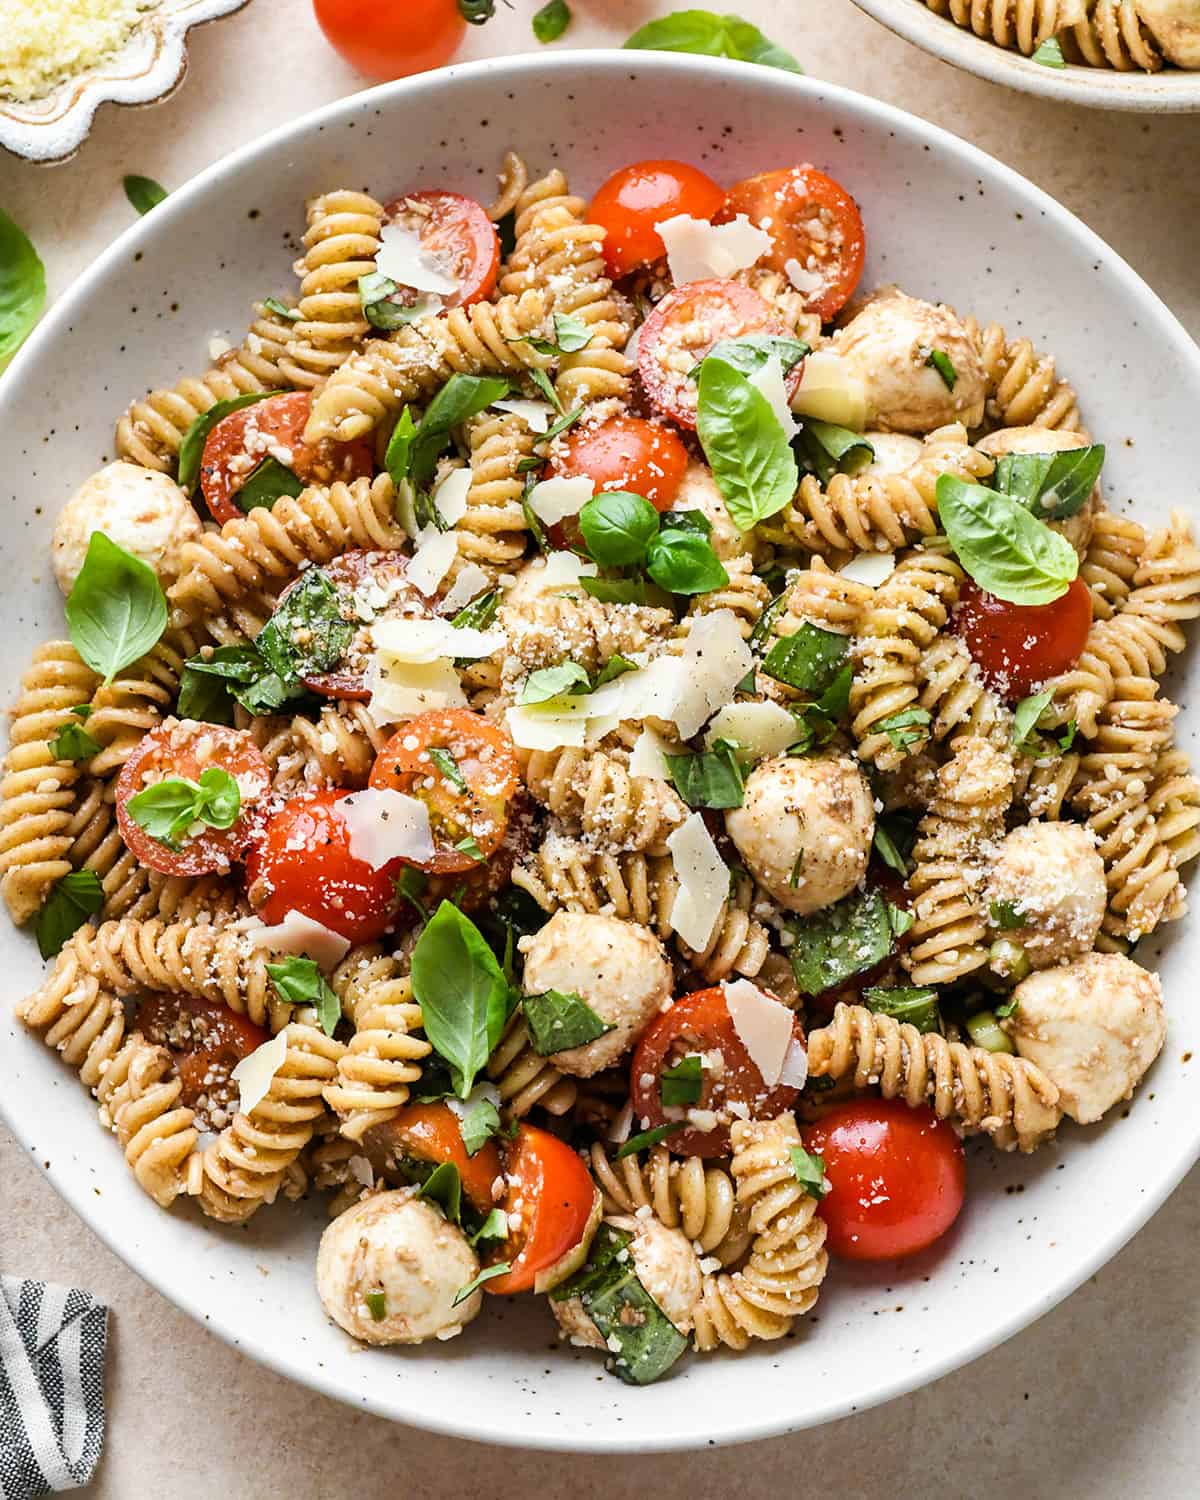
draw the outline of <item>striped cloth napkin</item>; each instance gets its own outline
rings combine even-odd
[[[81,1487],[89,1481],[100,1455],[105,1428],[104,1377],[108,1309],[84,1291],[55,1284],[0,1276],[0,1500],[29,1500],[47,1493]]]

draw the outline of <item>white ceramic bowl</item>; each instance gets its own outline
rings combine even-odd
[[[652,156],[687,157],[724,181],[802,159],[826,166],[860,198],[869,235],[868,282],[894,280],[1035,337],[1079,383],[1092,428],[1111,445],[1106,488],[1115,504],[1136,495],[1145,519],[1191,497],[1187,466],[1200,402],[1200,355],[1165,308],[1121,260],[1050,198],[960,140],[878,102],[780,71],[689,57],[612,51],[524,57],[459,67],[351,97],[255,142],[197,177],[119,239],[59,303],[0,382],[8,543],[0,552],[0,670],[13,685],[35,643],[64,629],[46,550],[57,506],[112,450],[112,422],[126,401],[149,385],[204,367],[207,337],[243,327],[251,298],[290,286],[290,249],[306,195],[349,182],[388,197],[415,184],[440,184],[488,198],[503,147],[515,144],[538,170],[558,159],[585,193],[620,163]],[[668,1381],[637,1391],[604,1374],[599,1359],[556,1344],[551,1316],[542,1303],[492,1301],[463,1338],[411,1351],[361,1351],[323,1318],[312,1286],[319,1213],[281,1203],[242,1230],[224,1231],[182,1208],[164,1215],[142,1195],[73,1075],[1,1009],[0,1104],[12,1129],[69,1204],[141,1275],[220,1336],[294,1379],[355,1405],[420,1426],[502,1443],[591,1450],[662,1449],[748,1439],[826,1421],[916,1387],[975,1357],[1050,1308],[1109,1258],[1165,1198],[1200,1152],[1200,1119],[1184,1052],[1200,1052],[1200,1010],[1191,1002],[1200,933],[1186,922],[1172,931],[1163,964],[1171,1015],[1170,1042],[1129,1113],[1087,1133],[1066,1127],[1059,1142],[1027,1160],[972,1148],[968,1208],[944,1247],[902,1268],[832,1268],[817,1311],[794,1340],[734,1357],[689,1358]],[[0,923],[0,952],[10,1002],[35,985],[42,971],[31,940]],[[1200,708],[1180,715],[1186,743]]]
[[[900,36],[943,60],[988,80],[1046,98],[1104,109],[1151,113],[1200,112],[1200,71],[1167,68],[1154,74],[1138,70],[1127,72],[1074,64],[1062,69],[1047,67],[1013,50],[1005,49],[927,8],[920,0],[854,0],[859,7]]]

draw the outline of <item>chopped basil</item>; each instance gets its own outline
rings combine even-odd
[[[526,342],[539,353],[552,356],[573,353],[585,348],[591,340],[592,332],[582,320],[571,314],[554,313],[552,321],[555,331],[555,339],[521,338],[508,340],[508,342]]]
[[[892,988],[870,987],[863,990],[862,1003],[873,1012],[886,1015],[902,1023],[912,1025],[921,1033],[939,1033],[943,1030],[937,989],[921,987],[896,987]]]
[[[413,322],[427,311],[426,298],[412,299],[408,288],[404,288],[387,276],[377,271],[359,277],[357,284],[364,317],[371,326],[382,331],[392,331]]]
[[[535,481],[532,472],[526,478],[526,488],[521,500],[523,516],[526,526],[539,552],[544,555],[551,551],[545,529],[540,519],[533,510],[529,502],[529,495]]]
[[[281,1000],[294,1005],[311,1005],[316,1009],[322,1030],[330,1037],[334,1034],[342,1013],[340,999],[326,981],[314,959],[290,955],[278,964],[266,964],[267,972]]]
[[[689,807],[723,809],[743,806],[744,797],[744,776],[733,744],[726,740],[718,740],[711,751],[664,756],[669,775],[680,796]]]
[[[797,60],[783,48],[772,42],[753,24],[734,15],[721,15],[702,9],[685,9],[648,22],[633,33],[623,45],[628,49],[676,51],[721,57],[778,68],[797,73],[804,71]]]
[[[444,778],[450,782],[458,791],[465,793],[468,789],[467,783],[453,755],[442,747],[431,747],[428,751],[430,760],[438,769]]]
[[[420,1186],[417,1196],[425,1198],[438,1204],[449,1223],[461,1225],[462,1191],[461,1177],[457,1166],[448,1160],[437,1165]]]
[[[539,669],[529,674],[522,685],[518,699],[519,705],[533,705],[550,701],[564,695],[589,688],[590,680],[587,671],[578,663],[568,660],[555,666]]]
[[[409,477],[413,444],[417,430],[410,408],[405,405],[392,430],[385,452],[384,466],[397,489],[397,513],[399,514],[400,494]]]
[[[123,177],[123,187],[128,201],[138,214],[143,216],[167,198],[168,192],[157,182],[149,177],[130,174]]]
[[[495,1242],[507,1240],[509,1232],[509,1225],[507,1216],[503,1210],[497,1207],[490,1210],[477,1230],[468,1236],[468,1242],[473,1247],[485,1242]]]
[[[0,370],[4,367],[35,325],[45,303],[46,287],[44,266],[28,236],[4,211],[0,209]]]
[[[855,474],[874,460],[875,452],[873,445],[863,434],[826,422],[807,417],[792,445],[802,472],[815,474],[821,484],[826,486],[836,473]]]
[[[939,518],[961,564],[978,586],[1008,602],[1020,604],[1046,604],[1062,596],[1078,573],[1078,555],[1068,540],[1032,515],[1017,499],[980,485],[968,483],[948,473],[937,479],[936,494]]]
[[[785,377],[810,351],[810,346],[802,340],[771,335],[750,334],[730,339],[720,339],[703,357],[721,359],[747,375],[752,375],[767,365],[772,357],[777,358]],[[688,372],[688,378],[697,380],[703,359]]]
[[[486,1142],[500,1131],[500,1116],[495,1104],[490,1098],[479,1098],[468,1108],[460,1123],[460,1132],[468,1157],[476,1155]]]
[[[549,0],[532,17],[532,30],[537,40],[544,44],[557,40],[567,29],[571,20],[571,12],[566,0]]]
[[[578,515],[579,527],[589,554],[602,567],[619,567],[640,564],[646,556],[647,547],[659,531],[658,515],[653,505],[641,496],[623,491],[609,491],[596,496],[585,503]]]
[[[493,952],[472,920],[445,900],[423,930],[412,953],[411,974],[414,996],[421,1006],[426,1035],[433,1048],[449,1065],[456,1094],[465,1099],[500,1037],[510,1013],[510,986]]]
[[[1064,753],[1070,750],[1074,742],[1078,727],[1075,719],[1071,718],[1064,727],[1063,732],[1057,742],[1060,749]]]
[[[637,1277],[630,1249],[632,1234],[602,1222],[593,1240],[585,1266],[549,1293],[555,1302],[577,1298],[614,1355],[612,1371],[627,1384],[646,1385],[663,1376],[687,1348],[687,1340],[665,1315]]]
[[[1023,751],[1035,729],[1039,718],[1053,698],[1053,689],[1046,689],[1021,700],[1014,712],[1012,731],[1012,743],[1014,750]],[[1036,743],[1034,747],[1035,753],[1037,748]]]
[[[645,580],[641,578],[610,580],[606,579],[582,577],[580,584],[585,593],[601,602],[617,604],[645,604],[648,600],[648,592]]]
[[[486,858],[474,836],[467,835],[457,841],[453,846],[455,850],[465,853],[477,863],[484,863]],[[456,892],[453,899],[457,905],[460,895]]]
[[[208,656],[202,653],[185,661],[180,687],[177,710],[180,717],[229,725],[233,721],[232,702],[236,701],[254,715],[269,713],[305,695],[297,680],[291,677],[286,684],[266,661],[254,645],[215,647]]]
[[[149,565],[111,541],[101,530],[92,532],[85,560],[64,606],[72,644],[89,667],[102,676],[107,686],[117,673],[148,652],[159,641],[167,622],[167,604],[156,574]]]
[[[131,797],[126,804],[126,811],[150,837],[173,849],[192,824],[199,822],[218,830],[229,829],[236,821],[241,811],[241,798],[237,780],[223,768],[213,765],[202,771],[197,782],[183,777],[170,777],[146,787]]]
[[[580,420],[584,413],[585,407],[581,405],[559,417],[557,421],[552,424],[544,434],[540,434],[536,440],[536,446],[543,447]],[[543,460],[535,458],[534,467],[540,466]]]
[[[524,1015],[534,1050],[542,1057],[584,1045],[613,1030],[613,1023],[604,1022],[578,994],[550,990],[539,994],[525,995],[523,1002]]]
[[[405,407],[389,442],[385,462],[389,474],[397,485],[407,478],[419,486],[426,485],[433,476],[439,457],[449,442],[452,430],[508,393],[511,384],[505,377],[485,377],[456,373],[447,382],[429,404],[419,424],[414,426],[409,408]]]
[[[500,958],[503,973],[510,984],[514,982],[521,960],[517,943],[520,938],[533,935],[549,920],[549,916],[525,890],[509,885],[491,903],[477,914],[478,927],[493,953]]]
[[[660,1077],[660,1092],[661,1102],[664,1107],[685,1106],[696,1104],[701,1098],[703,1090],[702,1060],[699,1055],[689,1054],[672,1066],[662,1070]]]
[[[887,915],[893,934],[898,937],[910,930],[914,924],[915,919],[907,909],[898,907],[889,902],[887,906]]]
[[[803,1146],[791,1146],[789,1152],[792,1167],[796,1179],[810,1196],[820,1199],[830,1191],[830,1185],[826,1179],[824,1159],[818,1154],[809,1153]]]
[[[906,750],[917,744],[924,742],[928,737],[922,730],[931,723],[931,715],[928,709],[918,707],[900,711],[878,722],[874,727],[886,734],[893,747],[899,750]]]
[[[798,854],[792,868],[789,878],[789,886],[794,889],[798,888],[803,870],[804,851],[802,850]]]
[[[936,349],[931,349],[925,360],[925,365],[935,369],[948,389],[953,391],[957,382],[957,372],[949,356],[943,351]]]
[[[236,491],[233,497],[236,504],[245,514],[257,508],[271,508],[281,496],[297,497],[304,491],[304,485],[296,474],[273,457],[267,456],[254,470],[241,488]]]
[[[498,590],[492,589],[480,595],[455,615],[450,624],[455,628],[467,628],[483,630],[492,624],[498,611],[500,596]]]
[[[502,1262],[488,1267],[481,1270],[476,1277],[458,1289],[451,1303],[452,1308],[467,1300],[480,1286],[493,1279],[506,1274],[512,1269],[511,1262]]]
[[[1026,925],[1027,918],[1017,902],[1009,900],[992,900],[989,905],[989,912],[992,924],[1000,930],[1015,930]]]
[[[181,488],[191,491],[199,476],[204,447],[210,432],[223,418],[240,409],[277,395],[277,391],[262,391],[245,394],[219,401],[192,421],[186,430],[179,449],[177,465],[177,481]]]
[[[288,321],[297,321],[302,317],[299,308],[286,306],[283,302],[273,296],[267,296],[263,302],[263,307],[271,313]]]
[[[46,743],[55,759],[76,762],[89,759],[101,752],[102,746],[83,728],[82,724],[69,721],[61,725],[56,735]]]
[[[1003,1019],[1008,1017],[1015,1013],[1019,1007],[1019,1001],[1014,995],[1002,1003],[995,1005],[992,1012],[999,1018]]]
[[[629,1138],[615,1153],[614,1160],[622,1160],[643,1150],[652,1148],[686,1127],[685,1122],[675,1122],[653,1127]]]
[[[1058,36],[1050,36],[1041,43],[1032,54],[1032,61],[1041,65],[1057,69],[1064,69],[1067,65]]]
[[[710,592],[728,584],[730,577],[706,537],[688,529],[672,526],[652,537],[646,552],[646,571],[654,582],[672,594],[693,595]]]
[[[1092,445],[1053,453],[1011,453],[998,456],[995,469],[989,480],[989,486],[1016,499],[1037,518],[1049,521],[1061,520],[1076,514],[1087,503],[1103,466],[1106,451],[1103,445]]]
[[[803,755],[828,743],[837,730],[838,723],[848,712],[853,673],[852,663],[846,661],[824,692],[814,701],[793,706],[793,713],[797,720],[797,739],[788,749],[788,755]]]
[[[748,643],[751,650],[756,656],[761,654],[762,648],[769,636],[772,626],[779,615],[785,608],[790,589],[786,586],[769,600],[752,630]]]
[[[830,687],[838,676],[849,650],[848,637],[822,629],[804,620],[795,634],[775,640],[763,660],[762,669],[767,675],[801,692],[818,695]]]
[[[605,664],[591,685],[593,690],[598,688],[630,671],[637,669],[636,664],[619,653],[615,653]]]
[[[702,361],[697,386],[697,434],[732,521],[743,532],[783,509],[795,493],[799,473],[787,437],[768,399],[743,372],[725,360],[711,356]]]
[[[343,617],[340,592],[321,568],[311,566],[291,587],[255,640],[255,647],[268,667],[285,684],[294,684],[305,676],[333,671],[341,661],[354,636],[355,624]]]
[[[373,1321],[380,1322],[385,1320],[387,1313],[386,1294],[382,1291],[373,1291],[364,1294],[364,1302],[367,1307]]]
[[[38,916],[36,934],[40,955],[44,959],[52,958],[59,952],[69,937],[104,905],[105,894],[100,877],[95,870],[87,868],[67,874],[55,883],[46,902]]]
[[[792,927],[793,941],[787,951],[798,987],[802,994],[814,996],[834,988],[853,976],[871,969],[888,957],[894,947],[894,933],[887,902],[881,891],[874,889],[863,892],[855,892],[839,901],[795,922]]]
[[[908,855],[915,840],[916,830],[914,821],[901,813],[880,815],[877,819],[873,839],[874,850],[887,866],[906,879],[909,872]]]
[[[561,416],[565,414],[560,400],[549,377],[545,371],[535,368],[529,368],[526,372],[528,377],[545,399]]]

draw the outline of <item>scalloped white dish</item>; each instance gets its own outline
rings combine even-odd
[[[805,159],[828,169],[860,199],[869,239],[865,284],[892,281],[1033,338],[1077,385],[1089,426],[1110,448],[1104,483],[1111,504],[1155,521],[1192,494],[1176,455],[1189,448],[1200,403],[1200,353],[1151,290],[1094,234],[1043,193],[963,141],[881,103],[790,73],[688,56],[611,51],[523,57],[458,67],[354,96],[280,129],[199,175],[118,240],[55,307],[0,381],[8,539],[0,558],[0,667],[10,695],[35,643],[63,630],[47,549],[57,507],[112,451],[112,423],[133,394],[203,366],[213,330],[240,331],[253,298],[287,289],[305,196],[345,183],[387,196],[422,181],[488,198],[504,147],[514,145],[539,172],[557,160],[585,194],[620,164],[656,155],[689,159],[723,182]],[[606,1375],[595,1355],[560,1344],[543,1303],[491,1301],[465,1338],[412,1350],[362,1349],[324,1318],[312,1282],[321,1206],[279,1203],[242,1229],[224,1230],[181,1206],[165,1214],[143,1195],[72,1072],[12,1018],[12,1003],[43,974],[32,939],[0,923],[0,959],[10,977],[0,1017],[0,1112],[70,1206],[143,1277],[210,1330],[294,1380],[360,1408],[421,1427],[490,1442],[580,1451],[680,1449],[753,1439],[825,1422],[928,1383],[1016,1333],[1089,1277],[1149,1218],[1200,1154],[1194,1078],[1200,1056],[1200,1011],[1191,1003],[1200,932],[1186,920],[1138,953],[1163,974],[1171,1027],[1166,1048],[1129,1108],[1087,1131],[1068,1126],[1034,1158],[1015,1158],[971,1145],[967,1210],[936,1252],[901,1266],[832,1267],[816,1311],[793,1339],[740,1354],[687,1359],[661,1384],[635,1390]],[[1176,724],[1185,747],[1200,725],[1200,705],[1187,704]],[[1129,391],[1152,370],[1155,401],[1130,403]]]
[[[0,145],[23,158],[46,164],[61,161],[75,153],[89,134],[95,113],[101,104],[145,105],[164,99],[182,83],[187,68],[186,37],[191,27],[229,15],[243,7],[249,0],[158,0],[156,7],[145,14],[120,48],[91,68],[64,80],[43,97],[25,103],[0,99]]]

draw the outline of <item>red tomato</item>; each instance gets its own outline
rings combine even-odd
[[[737,183],[728,193],[713,222],[726,223],[741,213],[770,234],[773,245],[759,262],[786,275],[789,261],[795,260],[803,272],[819,277],[819,284],[808,294],[806,306],[826,321],[832,319],[850,299],[861,277],[865,253],[865,232],[859,209],[848,193],[835,181],[813,167],[804,165],[765,173]]]
[[[835,1108],[803,1132],[806,1148],[822,1157],[831,1188],[818,1209],[827,1224],[829,1249],[844,1258],[868,1261],[897,1259],[926,1249],[952,1226],[962,1208],[965,1186],[965,1161],[962,1145],[951,1127],[926,1106],[911,1108],[899,1100],[855,1099]]]
[[[568,432],[554,448],[547,470],[549,475],[566,477],[587,476],[594,481],[596,492],[628,491],[648,499],[660,512],[669,509],[681,485],[689,456],[681,440],[668,428],[635,416],[622,414],[593,425],[582,425]],[[582,543],[577,520],[572,518],[548,527],[548,534],[555,547],[566,548]]]
[[[231,863],[241,857],[253,834],[255,805],[270,791],[270,770],[262,754],[245,731],[187,720],[168,720],[144,736],[118,776],[115,795],[118,828],[125,845],[141,864],[166,875],[191,877],[228,870]],[[229,829],[207,827],[195,836],[184,834],[173,848],[146,831],[127,807],[132,798],[149,787],[175,777],[197,783],[202,772],[213,765],[238,778],[242,811]]]
[[[302,435],[309,417],[311,401],[309,392],[293,392],[270,397],[234,411],[216,423],[206,439],[200,469],[200,483],[204,498],[214,519],[222,525],[245,514],[234,498],[265,458],[273,456],[306,484],[346,480],[374,474],[373,448],[370,439],[360,439],[347,444],[323,442],[315,447],[304,442]]]
[[[175,1056],[176,1070],[182,1086],[181,1103],[194,1109],[202,1097],[207,1097],[210,1104],[231,1105],[236,1109],[237,1093],[229,1079],[235,1065],[269,1039],[269,1032],[220,1002],[197,997],[157,993],[144,998],[137,1008],[134,1027],[150,1041],[167,1047]]]
[[[336,805],[348,793],[337,789],[300,795],[287,801],[265,824],[248,857],[245,871],[249,899],[264,923],[279,924],[292,908],[319,921],[356,944],[376,940],[393,923],[399,906],[394,883],[404,864],[393,860],[378,870],[350,853],[350,832]]]
[[[697,384],[688,375],[718,341],[755,333],[786,337],[789,332],[783,319],[754,291],[732,280],[705,280],[678,287],[661,300],[643,323],[638,342],[637,368],[643,390],[656,409],[689,430],[696,427]],[[795,365],[785,380],[789,396],[795,391],[803,374],[802,360]]]
[[[422,712],[405,723],[378,753],[369,778],[371,788],[395,790],[422,800],[429,810],[435,853],[432,861],[407,861],[435,874],[464,873],[475,869],[502,846],[510,807],[520,785],[520,772],[512,742],[505,730],[491,720],[466,708]],[[464,840],[473,840],[475,848],[457,848]]]
[[[429,912],[435,911],[442,900],[448,900],[465,913],[474,911],[499,894],[510,883],[513,866],[531,847],[534,826],[528,797],[519,791],[509,815],[503,842],[498,850],[482,864],[475,864],[471,870],[461,873],[429,875],[423,892],[417,894],[422,906]]]
[[[953,625],[988,681],[1013,703],[1027,696],[1036,685],[1073,667],[1083,650],[1092,620],[1091,595],[1083,580],[1077,577],[1061,597],[1047,605],[1017,605],[983,591],[969,579],[963,583]]]
[[[508,1261],[510,1271],[486,1283],[486,1290],[499,1295],[532,1290],[538,1273],[555,1265],[582,1240],[592,1215],[595,1187],[580,1157],[565,1143],[544,1130],[522,1123],[506,1163],[507,1190],[503,1206],[508,1215],[520,1215],[520,1228],[510,1230],[508,1241],[494,1253],[494,1261]]]
[[[590,218],[605,229],[604,253],[608,274],[616,279],[664,257],[666,249],[655,225],[680,213],[699,219],[710,220],[725,199],[721,188],[704,173],[686,163],[669,160],[650,160],[630,165],[613,174],[596,192],[590,207]]]
[[[457,1117],[445,1103],[410,1104],[391,1120],[368,1131],[363,1141],[368,1158],[384,1175],[388,1169],[388,1160],[399,1155],[439,1164],[449,1162],[458,1168],[465,1196],[475,1209],[486,1214],[494,1205],[492,1186],[503,1171],[495,1140],[488,1140],[472,1157],[467,1154]]]
[[[315,17],[328,41],[350,65],[374,80],[390,80],[435,68],[447,63],[463,39],[466,23],[457,0],[355,0],[314,0]]]
[[[445,307],[466,306],[489,297],[495,288],[500,256],[499,237],[484,208],[471,198],[450,191],[416,191],[393,201],[385,209],[386,220],[416,232],[426,253],[459,282],[458,290],[443,297]]]
[[[729,1101],[746,1105],[751,1118],[771,1118],[792,1107],[799,1091],[783,1084],[769,1090],[732,1024],[723,989],[719,986],[682,996],[642,1034],[631,1063],[630,1085],[635,1117],[652,1127],[668,1122],[661,1098],[661,1072],[689,1055],[719,1050],[725,1064],[719,1076],[709,1069],[702,1070],[702,1095],[692,1107],[714,1110],[719,1116]],[[668,1137],[671,1152],[685,1155],[707,1157],[727,1155],[729,1148],[729,1115],[711,1132],[688,1128]],[[803,1045],[803,1032],[797,1019],[793,1024],[794,1038]]]

